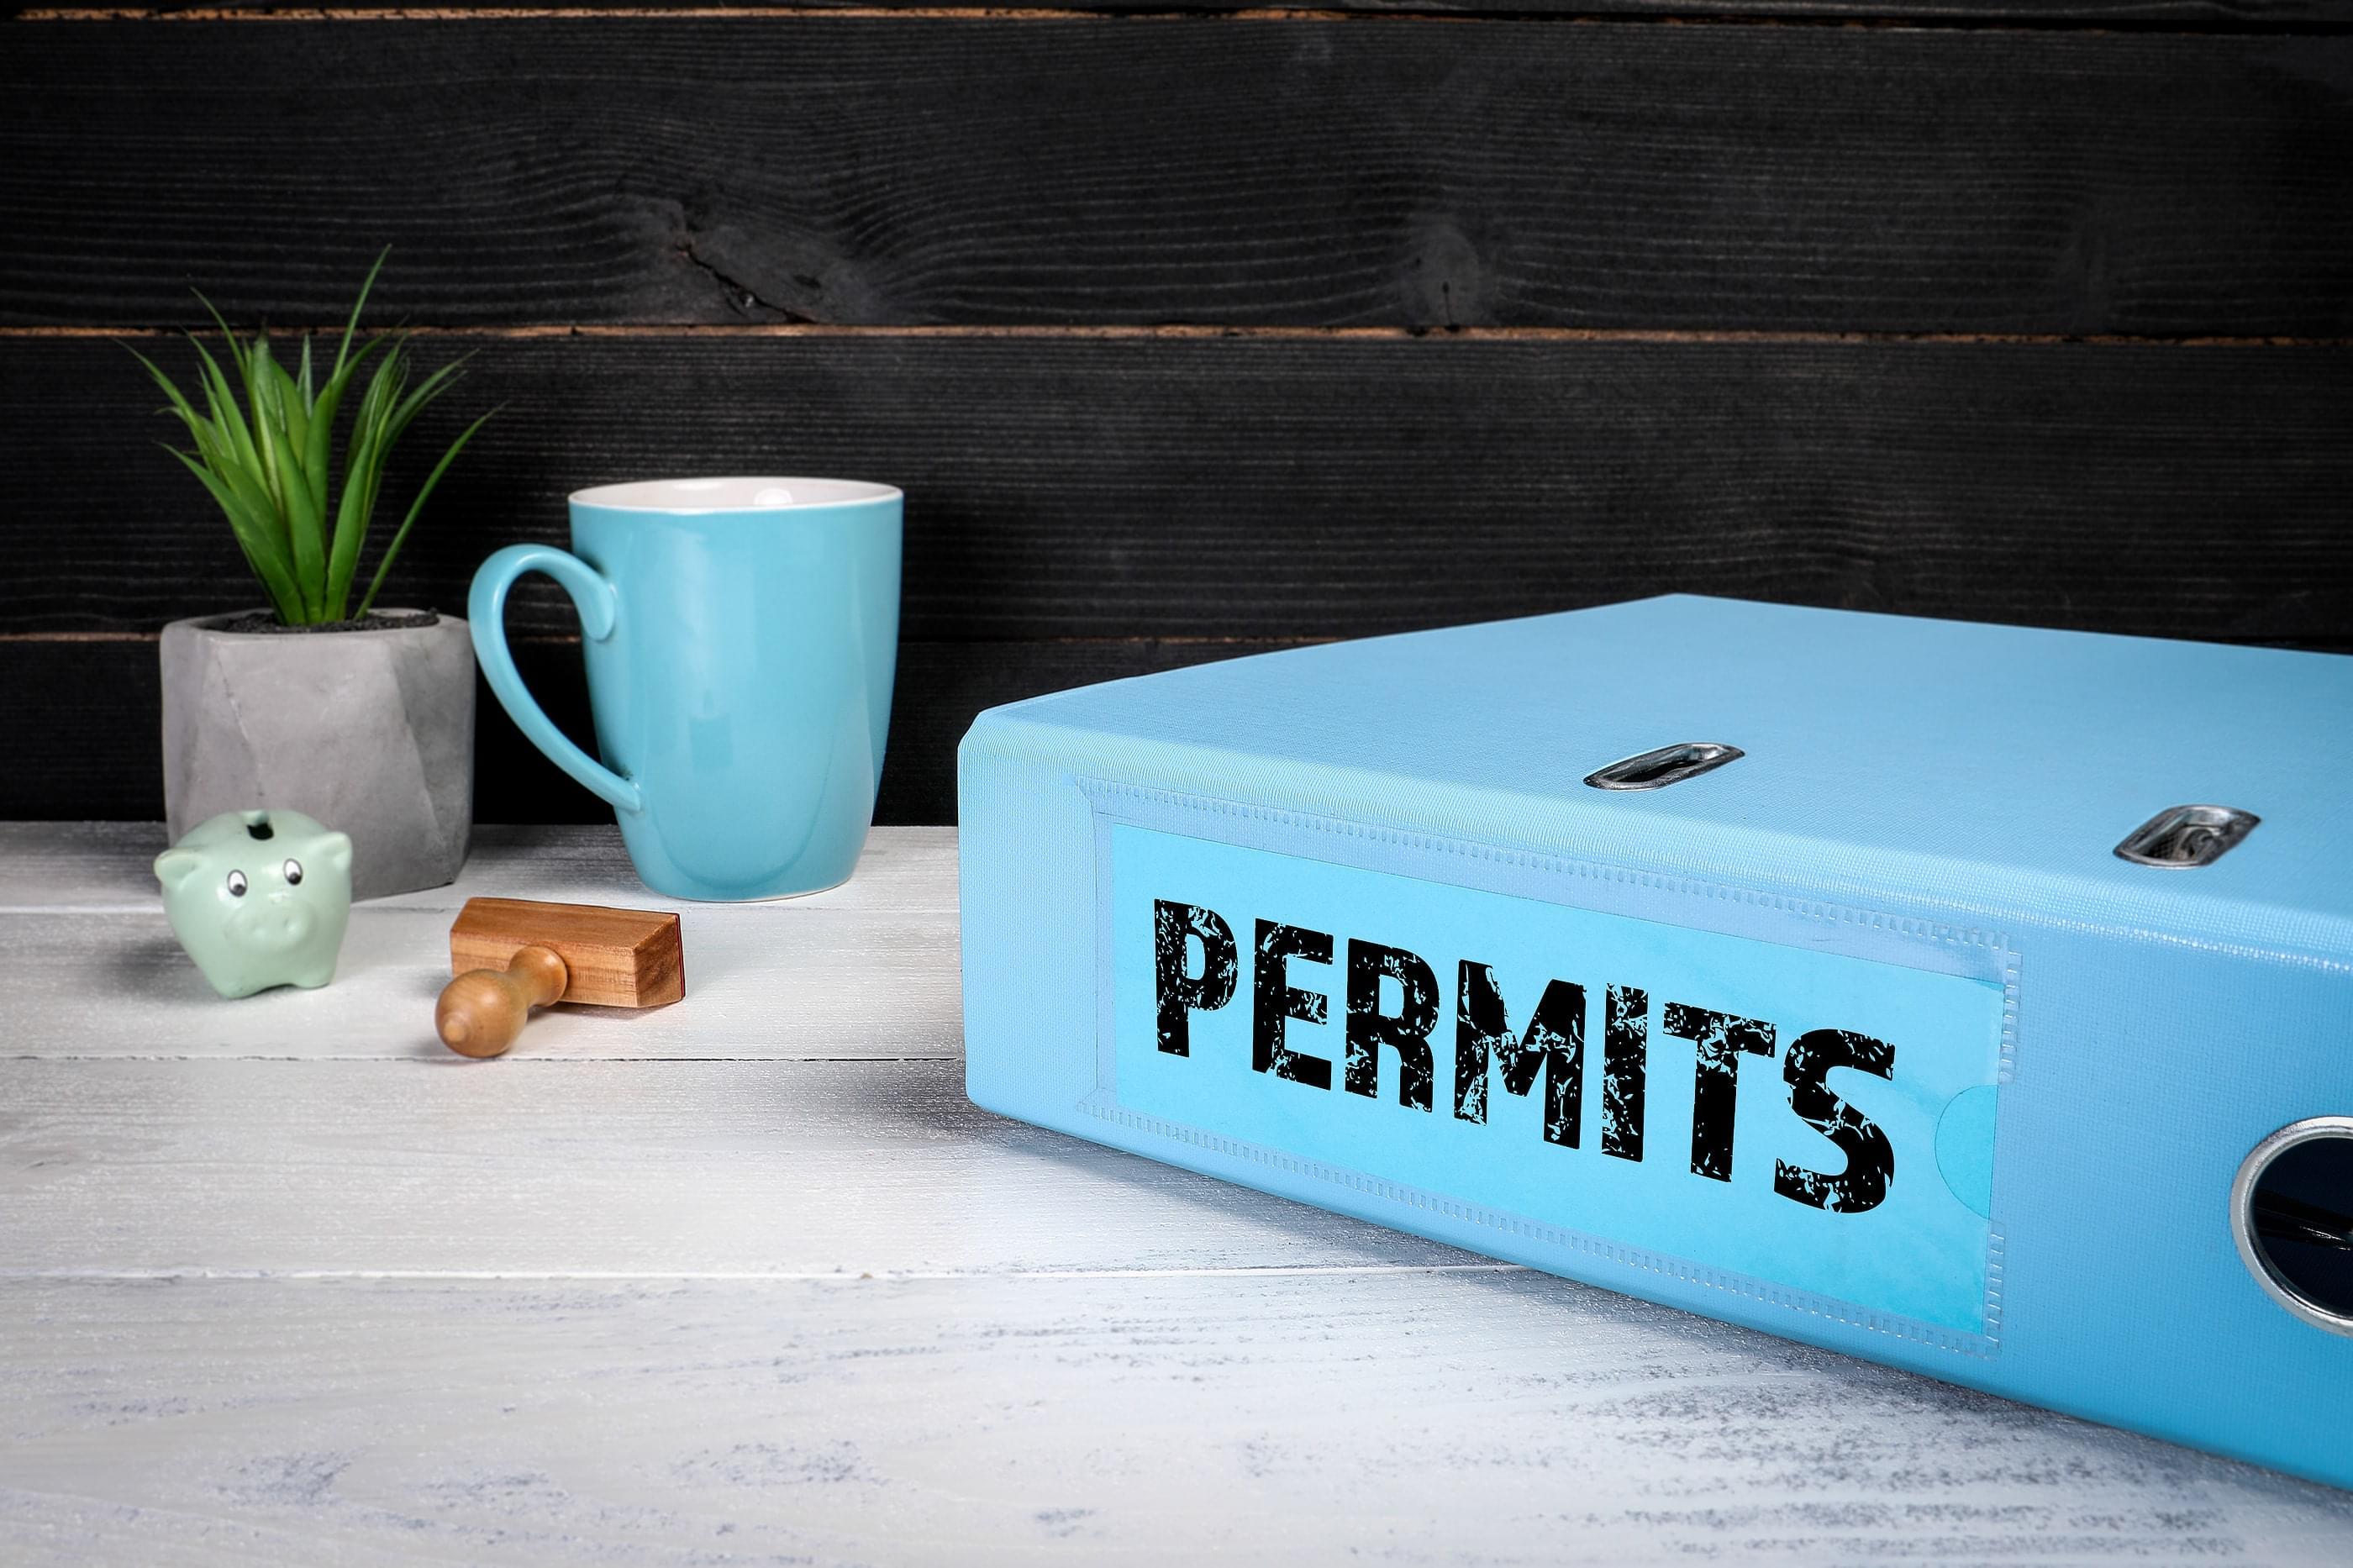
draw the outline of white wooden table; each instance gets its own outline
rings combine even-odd
[[[147,869],[162,834],[152,825],[0,828],[0,1564],[1345,1562],[1427,1563],[2256,1562],[2353,1563],[2353,1496],[1684,1316],[1243,1191],[991,1117],[961,1095],[953,830],[879,830],[849,886],[798,902],[685,909],[691,996],[663,1013],[543,1015],[506,1060],[461,1061],[430,1034],[451,913],[472,892],[649,905],[608,829],[486,830],[459,887],[361,906],[332,988],[219,1003],[171,943]]]

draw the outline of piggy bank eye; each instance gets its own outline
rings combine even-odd
[[[233,869],[228,874],[227,879],[227,888],[232,897],[241,898],[246,895],[248,886],[248,879],[241,870]]]
[[[299,886],[303,880],[303,869],[299,861],[290,858],[283,863],[282,870],[285,881],[290,886]]]

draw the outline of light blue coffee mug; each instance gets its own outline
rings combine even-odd
[[[513,545],[494,552],[475,574],[468,608],[478,661],[492,690],[523,733],[562,769],[612,806],[639,878],[657,892],[690,900],[740,900],[802,894],[837,885],[851,874],[871,821],[883,756],[897,647],[903,495],[887,485],[834,479],[734,478],[649,481],[596,487],[570,496],[572,552],[543,545]],[[503,605],[515,581],[537,570],[566,588],[578,612],[599,760],[589,756],[550,721],[520,679],[503,632]]]

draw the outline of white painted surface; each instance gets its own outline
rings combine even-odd
[[[1454,1249],[1257,1194],[993,1116],[969,1105],[955,1062],[590,1062],[532,1059],[528,1029],[515,1057],[498,1062],[233,1061],[23,1061],[0,1064],[0,1269],[177,1271],[856,1275],[1470,1261]]]
[[[2353,1497],[1533,1274],[996,1119],[963,1101],[956,1050],[953,834],[879,831],[858,879],[838,892],[776,905],[686,908],[691,997],[661,1014],[543,1016],[506,1061],[460,1063],[426,1032],[451,912],[469,891],[653,906],[604,829],[489,832],[461,888],[360,907],[340,980],[324,993],[217,1003],[168,948],[144,866],[161,844],[153,827],[0,827],[0,1564],[932,1563],[2099,1563],[2197,1559],[2338,1565],[2353,1561]]]
[[[174,942],[149,866],[164,843],[156,824],[0,825],[0,952],[10,970],[0,1014],[0,1055],[142,1057],[370,1058],[452,1061],[431,1030],[432,1002],[448,977],[448,929],[465,899],[480,894],[680,910],[690,994],[675,1005],[637,1016],[562,1007],[534,1018],[518,1048],[527,1058],[959,1058],[961,1039],[953,829],[900,829],[878,834],[849,885],[803,899],[723,907],[667,900],[638,884],[611,828],[484,829],[457,885],[356,905],[333,984],[321,991],[278,990],[233,1005],[219,1003]]]

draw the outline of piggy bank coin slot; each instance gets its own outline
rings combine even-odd
[[[2205,805],[2186,805],[2170,807],[2150,818],[2114,848],[2115,856],[2135,864],[2163,868],[2190,868],[2210,865],[2246,837],[2262,820],[2251,813],[2226,806]]]
[[[2353,1337],[2353,1117],[2330,1116],[2298,1121],[2263,1140],[2248,1156],[2239,1171],[2232,1195],[2232,1224],[2242,1262],[2264,1290],[2293,1315],[2316,1327]]]
[[[1662,747],[1614,762],[1588,775],[1582,782],[1592,788],[1613,791],[1656,790],[1705,773],[1745,755],[1738,747],[1716,742],[1685,742]]]

